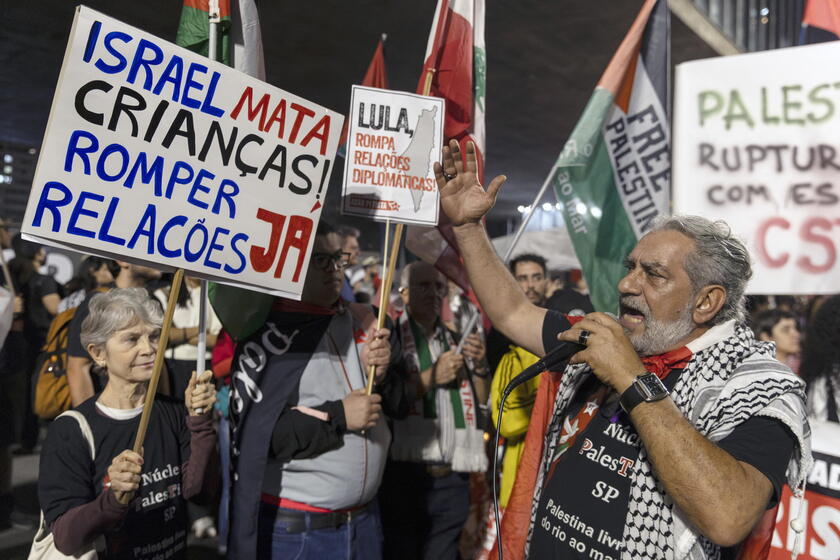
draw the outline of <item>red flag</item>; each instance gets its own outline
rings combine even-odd
[[[804,26],[810,26],[818,28],[834,35],[833,39],[840,37],[840,8],[836,0],[808,0],[804,12],[802,22]],[[801,42],[805,43],[822,42],[821,40],[814,41],[806,39]],[[828,37],[821,39],[825,41]]]
[[[363,86],[384,89],[388,89],[388,85],[387,74],[384,55],[384,45],[385,37],[384,33],[382,37],[379,41],[361,84]],[[344,157],[346,153],[346,146],[349,123],[349,119],[345,119],[339,143],[339,155]]]
[[[444,135],[446,139],[458,139],[465,154],[467,141],[472,141],[476,146],[479,180],[483,180],[483,156],[485,144],[485,129],[484,125],[486,61],[484,43],[484,0],[438,0],[434,21],[428,42],[425,61],[418,85],[418,93],[424,94],[428,74],[432,76],[429,95],[441,97],[446,100]],[[442,212],[438,228],[411,226],[407,228],[406,247],[423,260],[432,264],[466,291],[471,292],[451,226]]]

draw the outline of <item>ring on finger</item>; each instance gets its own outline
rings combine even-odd
[[[578,337],[578,344],[582,345],[583,346],[587,346],[587,343],[589,338],[591,334],[591,332],[587,330],[581,330]]]
[[[445,172],[443,174],[446,180],[449,181],[453,180],[457,175],[457,173],[450,174]]]

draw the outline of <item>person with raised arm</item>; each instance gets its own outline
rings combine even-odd
[[[468,143],[464,160],[456,141],[451,141],[435,170],[443,210],[451,221],[474,290],[494,325],[516,343],[541,357],[562,342],[575,342],[586,348],[573,355],[562,376],[540,386],[545,422],[530,434],[504,520],[502,536],[506,558],[577,558],[581,557],[644,558],[730,558],[760,521],[773,515],[785,479],[800,497],[811,462],[809,425],[806,420],[803,381],[775,359],[772,345],[758,341],[744,322],[744,289],[752,273],[748,252],[725,224],[687,215],[662,219],[644,235],[626,259],[626,275],[619,281],[620,317],[596,311],[576,320],[532,304],[495,254],[480,220],[493,206],[505,176],[496,177],[485,190],[476,177],[475,147]],[[772,520],[752,537],[768,547]]]

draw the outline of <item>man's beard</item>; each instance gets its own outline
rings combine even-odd
[[[625,329],[626,334],[637,353],[641,356],[649,356],[661,354],[675,347],[677,343],[686,337],[694,330],[695,326],[692,315],[692,297],[681,312],[678,318],[672,321],[663,321],[653,318],[650,310],[642,298],[635,300],[630,296],[621,296],[620,301],[621,305],[629,307],[643,314],[644,318],[643,324],[644,328],[640,334],[632,334]]]

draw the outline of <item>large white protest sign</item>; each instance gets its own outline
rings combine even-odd
[[[30,239],[165,269],[181,268],[199,277],[294,298],[300,295],[344,118],[338,114],[82,6],[77,11],[61,71],[22,229]]]
[[[438,225],[439,196],[432,165],[441,158],[444,111],[444,99],[353,85],[344,178],[342,212],[346,214],[427,226]]]
[[[752,293],[834,293],[840,285],[840,173],[840,42],[822,44],[690,62],[678,65],[676,79],[673,201],[675,213],[695,214],[726,220],[737,234],[747,242],[753,258],[754,275],[748,289]]]

